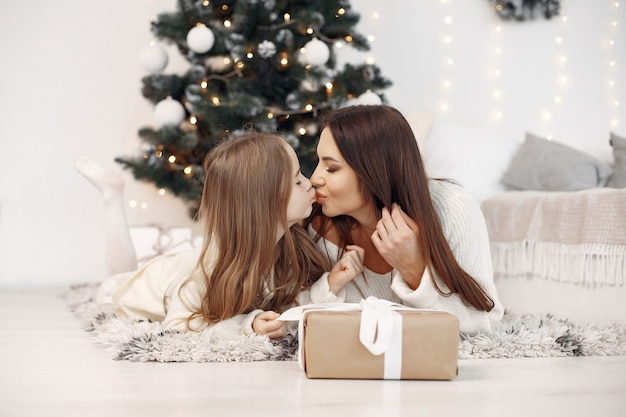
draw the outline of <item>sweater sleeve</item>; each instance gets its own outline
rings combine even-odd
[[[502,317],[504,310],[498,298],[495,284],[493,280],[493,268],[489,243],[489,237],[483,215],[478,204],[465,189],[454,183],[436,181],[431,186],[431,192],[433,205],[438,214],[444,234],[459,266],[472,276],[494,302],[494,308],[489,312],[479,311],[463,302],[459,294],[445,295],[439,295],[430,308],[446,310],[456,315],[461,323],[461,332],[472,334],[479,332],[491,332],[493,325],[499,321]],[[434,282],[442,292],[448,293],[449,289],[445,286],[439,277],[435,275],[426,281],[432,286]]]
[[[239,335],[249,335],[254,334],[252,327],[252,323],[256,317],[263,310],[255,310],[246,314],[240,314],[211,325],[209,326],[202,316],[197,316],[189,321],[189,329],[187,326],[187,321],[194,311],[199,311],[202,299],[202,295],[206,290],[204,284],[195,278],[187,284],[180,290],[182,282],[168,290],[169,296],[169,301],[166,307],[166,315],[163,321],[163,327],[167,330],[171,330],[186,331],[190,329],[194,331],[206,331],[223,333],[234,336]]]
[[[447,182],[431,181],[431,194],[434,207],[438,213],[444,234],[459,265],[479,283],[494,302],[494,308],[489,312],[479,311],[463,302],[458,294],[447,295],[449,290],[437,275],[431,275],[427,268],[419,286],[415,291],[411,290],[397,272],[392,281],[392,289],[404,304],[415,307],[447,311],[456,315],[459,319],[462,333],[474,334],[478,332],[492,332],[492,326],[502,318],[503,308],[498,299],[493,277],[493,270],[489,246],[489,240],[484,218],[477,203],[461,186]]]
[[[346,295],[344,287],[338,294],[333,293],[330,289],[328,280],[329,272],[326,272],[310,287],[300,292],[298,296],[298,301],[299,305],[303,305],[317,303],[341,303],[345,302]]]

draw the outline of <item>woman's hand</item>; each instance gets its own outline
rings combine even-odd
[[[275,320],[281,315],[273,311],[264,311],[257,315],[253,321],[252,328],[255,333],[262,335],[267,335],[271,339],[275,339],[286,335],[286,329],[285,322],[283,321]]]
[[[416,222],[407,215],[398,205],[394,203],[390,212],[386,206],[382,211],[382,218],[378,221],[375,232],[370,236],[374,246],[389,265],[398,270],[411,289],[416,289],[419,285],[427,263],[424,258],[420,236],[419,228]]]
[[[356,245],[347,245],[346,250],[338,262],[334,265],[329,274],[328,279],[330,289],[334,294],[338,294],[345,285],[363,271],[364,249]]]

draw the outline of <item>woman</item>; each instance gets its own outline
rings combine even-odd
[[[238,334],[260,334],[275,338],[283,336],[286,330],[284,322],[275,320],[281,312],[296,303],[326,302],[327,289],[316,290],[312,284],[331,266],[300,224],[311,212],[314,194],[310,181],[301,173],[296,154],[283,138],[275,135],[250,132],[239,137],[223,141],[207,155],[204,165],[206,175],[200,209],[200,218],[206,223],[202,249],[157,257],[136,271],[136,261],[125,218],[122,194],[123,184],[119,175],[105,172],[88,158],[78,159],[76,168],[103,192],[107,221],[107,238],[112,276],[103,282],[99,296],[99,303],[113,305],[115,314],[121,317],[162,321],[166,329],[201,331],[207,328]],[[329,280],[344,279],[361,272],[360,259],[358,251],[350,251],[327,275]]]
[[[407,121],[398,110],[384,105],[347,107],[330,113],[324,120],[317,151],[319,162],[310,180],[316,189],[317,204],[307,224],[309,231],[331,261],[338,259],[350,244],[364,249],[364,272],[359,276],[329,276],[324,278],[334,301],[356,302],[371,295],[413,307],[448,311],[458,316],[462,333],[491,332],[493,324],[502,318],[503,312],[494,284],[487,229],[479,206],[462,187],[451,181],[428,179],[414,135]]]

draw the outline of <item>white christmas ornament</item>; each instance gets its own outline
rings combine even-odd
[[[157,123],[162,126],[178,126],[185,118],[185,110],[182,104],[178,101],[169,97],[166,99],[162,100],[156,104],[154,111],[154,117]]]
[[[203,25],[193,27],[188,33],[186,39],[188,47],[194,52],[200,54],[208,52],[212,48],[214,44],[215,38],[213,32],[207,27]]]
[[[329,60],[330,56],[330,51],[326,43],[315,38],[305,44],[303,53],[305,62],[311,65],[324,65]]]
[[[359,96],[357,100],[357,104],[362,105],[378,105],[382,104],[382,100],[381,100],[380,96],[370,90],[367,90],[367,91]]]
[[[267,59],[275,55],[276,51],[276,46],[271,42],[267,40],[264,40],[264,41],[258,44],[257,48],[259,53],[262,58]]]
[[[168,62],[168,56],[164,48],[157,44],[152,44],[143,48],[140,53],[139,59],[141,64],[143,68],[152,74],[157,74],[161,72],[166,66]]]

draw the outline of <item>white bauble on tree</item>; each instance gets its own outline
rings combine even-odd
[[[207,27],[203,25],[199,25],[201,26],[196,26],[190,29],[186,37],[187,45],[193,52],[201,54],[209,51],[213,47],[215,39],[213,32]]]
[[[168,62],[168,56],[164,48],[157,44],[152,44],[143,48],[140,53],[139,58],[141,64],[143,68],[152,74],[157,74],[161,72],[166,66]]]
[[[311,65],[322,65],[326,64],[330,57],[330,51],[326,43],[316,38],[314,38],[308,42],[304,46],[304,51],[303,53],[305,62]]]
[[[154,117],[157,123],[162,126],[178,126],[185,118],[186,113],[182,103],[169,97],[158,102],[155,107],[154,112]]]
[[[357,99],[357,104],[362,105],[378,105],[382,104],[382,100],[379,95],[375,93],[370,90],[367,90],[366,92],[360,95]]]

